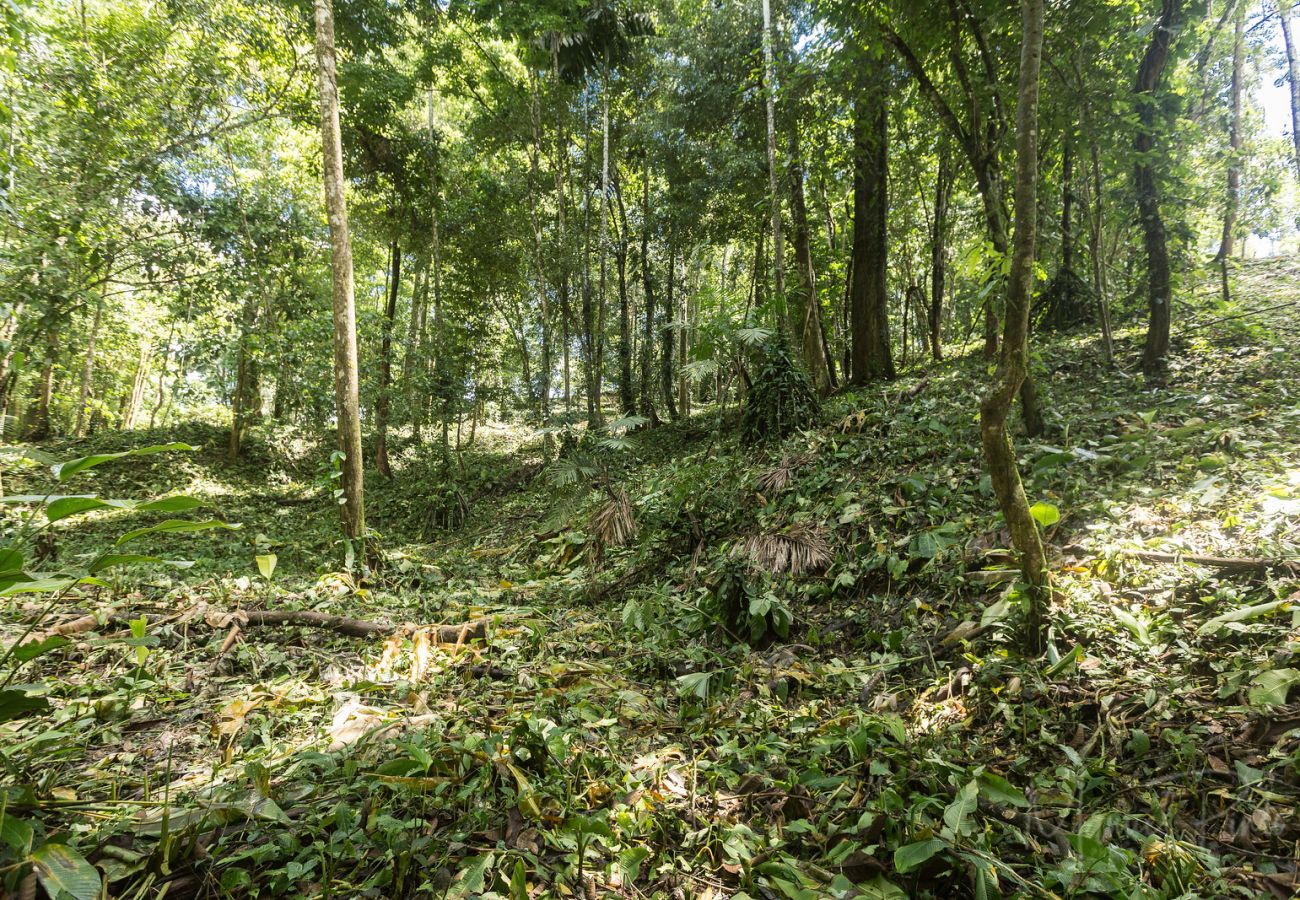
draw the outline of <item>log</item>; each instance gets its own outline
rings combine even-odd
[[[1189,553],[1140,550],[1124,550],[1124,554],[1150,562],[1183,563],[1246,573],[1264,574],[1273,571],[1280,571],[1292,574],[1300,574],[1300,561],[1260,558],[1238,557],[1220,557]]]
[[[480,619],[460,625],[423,626],[413,623],[391,624],[355,619],[313,611],[297,610],[242,610],[237,615],[244,617],[246,626],[274,626],[279,625],[312,627],[335,631],[348,636],[359,637],[387,636],[395,633],[418,630],[427,627],[436,635],[439,642],[452,643],[485,637],[487,619]]]
[[[302,626],[334,631],[352,637],[381,637],[428,628],[440,643],[458,643],[486,637],[487,619],[479,619],[459,625],[452,624],[423,626],[416,623],[393,624],[355,619],[310,610],[237,610],[220,616],[220,626],[230,629],[219,656],[228,650],[243,628],[262,626]],[[54,626],[36,639],[54,635],[68,636],[93,631],[101,625],[100,619],[92,613]],[[102,624],[122,628],[129,627],[129,617],[121,613],[114,613],[106,618]],[[217,619],[208,623],[217,628]]]

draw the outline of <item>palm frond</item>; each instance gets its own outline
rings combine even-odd
[[[609,488],[609,498],[594,511],[589,522],[590,531],[601,547],[618,547],[628,543],[636,536],[638,529],[634,516],[634,508],[626,492],[620,488]]]
[[[744,551],[753,564],[774,574],[798,575],[824,567],[833,557],[833,553],[823,534],[818,529],[805,525],[795,525],[783,531],[752,535],[743,543]]]

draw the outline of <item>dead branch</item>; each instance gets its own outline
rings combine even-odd
[[[1220,557],[1189,553],[1139,550],[1124,550],[1125,555],[1151,562],[1184,563],[1238,572],[1254,574],[1264,574],[1275,571],[1293,574],[1300,574],[1300,561],[1262,558],[1236,557]]]

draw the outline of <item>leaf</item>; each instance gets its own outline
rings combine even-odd
[[[196,498],[185,495],[174,495],[139,503],[134,509],[141,511],[172,512],[188,511],[202,506],[203,502]]]
[[[184,560],[169,560],[154,556],[133,554],[108,554],[94,561],[87,570],[93,574],[118,566],[149,564],[165,565],[176,568],[188,568],[193,566],[193,562]]]
[[[1263,672],[1256,676],[1248,693],[1248,698],[1251,704],[1257,706],[1280,706],[1286,703],[1288,694],[1291,688],[1300,685],[1300,669],[1290,668],[1283,668]]]
[[[1289,599],[1282,599],[1236,609],[1207,620],[1198,630],[1199,635],[1213,631],[1226,624],[1245,621],[1265,615],[1290,605],[1293,601]]]
[[[1077,664],[1085,657],[1082,645],[1076,644],[1070,651],[1045,671],[1046,677],[1054,677],[1072,672],[1077,668]]]
[[[51,706],[45,697],[32,696],[21,690],[7,689],[0,692],[0,723],[9,721],[26,715],[32,712],[47,710]]]
[[[265,554],[263,555],[257,555],[255,559],[258,569],[263,578],[270,580],[275,570],[278,560],[277,554]]]
[[[76,584],[88,581],[88,579],[82,579],[55,576],[24,581],[20,581],[9,585],[0,590],[0,597],[4,597],[27,593],[41,593],[61,591]]]
[[[1030,514],[1041,527],[1046,528],[1060,521],[1061,516],[1058,508],[1054,505],[1043,501],[1038,501],[1030,509]]]
[[[1021,807],[1026,807],[1030,805],[1024,793],[1013,785],[1003,777],[991,772],[985,772],[977,776],[981,792],[990,802]]]
[[[62,891],[77,900],[95,900],[101,892],[101,881],[98,871],[76,851],[61,843],[45,844],[33,851],[30,857],[41,885],[50,897],[59,897]]]
[[[133,530],[122,535],[116,542],[116,546],[120,546],[139,537],[158,533],[195,532],[216,529],[237,530],[242,525],[225,523],[218,520],[197,521],[170,519],[158,524]]]
[[[54,522],[81,513],[101,509],[121,509],[130,508],[131,504],[127,501],[102,499],[90,496],[70,496],[54,500],[47,505],[45,511],[46,517],[49,522]]]
[[[181,451],[193,451],[195,448],[187,444],[176,442],[163,445],[155,445],[122,452],[93,455],[72,460],[50,467],[61,484],[80,472],[107,462],[126,457],[149,455],[162,452]]]
[[[894,865],[897,872],[903,874],[921,865],[947,847],[947,843],[936,837],[899,847],[894,854]]]
[[[58,635],[49,635],[43,639],[30,641],[20,645],[13,650],[13,657],[20,662],[26,662],[71,643],[68,638]]]
[[[969,818],[976,808],[978,797],[978,784],[977,780],[972,780],[961,788],[956,797],[945,809],[943,815],[944,821],[955,837],[962,834],[969,828]]]
[[[677,677],[679,695],[683,697],[693,695],[702,700],[707,699],[709,692],[709,684],[711,673],[707,672],[694,672]]]
[[[33,827],[23,820],[5,813],[0,821],[0,841],[19,854],[25,856],[28,852],[34,837]]]

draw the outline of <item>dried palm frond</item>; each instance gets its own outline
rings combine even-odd
[[[795,470],[813,459],[813,454],[785,454],[776,466],[761,473],[757,479],[757,485],[760,491],[771,494],[778,493],[785,490],[793,482]]]
[[[783,531],[752,535],[744,542],[744,551],[754,564],[775,574],[787,573],[797,575],[823,567],[833,559],[833,552],[820,530],[806,525],[795,525]]]
[[[637,533],[633,506],[625,491],[620,488],[608,488],[609,499],[598,507],[592,514],[589,524],[592,533],[601,547],[615,547],[627,544]]]

